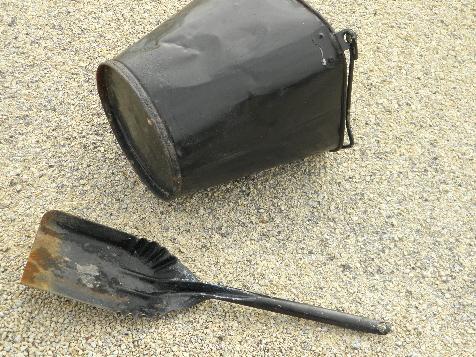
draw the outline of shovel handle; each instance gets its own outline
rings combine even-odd
[[[345,328],[363,332],[384,335],[390,332],[391,328],[389,324],[382,321],[374,320],[333,310],[317,307],[310,305],[286,300],[259,295],[251,294],[250,296],[237,298],[235,297],[215,297],[215,299],[222,300],[238,304],[288,315],[334,325]]]
[[[174,290],[178,291],[187,292],[207,298],[214,299],[274,312],[334,325],[341,327],[363,332],[384,335],[388,334],[391,329],[390,324],[385,322],[362,317],[333,310],[317,307],[310,305],[248,292],[237,289],[198,282],[180,282],[175,284]]]

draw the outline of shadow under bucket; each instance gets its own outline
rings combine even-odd
[[[352,145],[349,117],[353,62],[357,57],[356,38],[351,30],[336,33],[320,15],[301,0],[195,0],[181,11],[112,60],[100,65],[97,72],[98,90],[105,110],[117,139],[143,181],[164,200],[224,182],[267,168],[304,157],[316,152],[343,149],[346,127]],[[351,49],[349,75],[344,52]]]

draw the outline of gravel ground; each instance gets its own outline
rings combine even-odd
[[[0,60],[0,355],[123,355],[325,355],[472,356],[476,350],[475,265],[475,114],[475,5],[473,1],[391,1],[387,0],[340,2],[328,0],[310,2],[337,28],[353,27],[360,36],[361,56],[357,64],[353,112],[358,145],[351,151],[323,154],[165,204],[142,185],[116,143],[101,108],[95,87],[94,71],[99,62],[112,57],[184,6],[189,1],[106,1],[24,1],[0,0],[1,41]],[[391,321],[395,331],[386,337],[372,336],[219,302],[207,302],[189,310],[154,319],[121,316],[21,286],[19,280],[43,212],[57,208],[163,243],[202,279]]]

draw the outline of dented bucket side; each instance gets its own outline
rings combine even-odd
[[[293,0],[195,0],[179,13],[105,65],[111,68],[120,68],[144,94],[154,111],[135,120],[129,115],[114,115],[106,96],[102,94],[103,103],[117,137],[142,178],[161,198],[171,198],[185,192],[190,192],[224,182],[283,163],[302,158],[316,152],[339,148],[343,136],[346,101],[347,67],[344,51],[328,23],[304,2]],[[132,134],[134,125],[157,132],[162,141]],[[98,71],[100,93],[111,87]],[[167,187],[163,182],[173,182]],[[153,151],[160,153],[153,158]]]

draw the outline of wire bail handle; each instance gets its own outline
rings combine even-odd
[[[352,130],[350,114],[351,108],[351,104],[353,77],[355,62],[358,58],[359,55],[357,41],[357,34],[353,30],[345,29],[336,34],[338,40],[344,51],[349,50],[350,55],[347,82],[347,86],[345,101],[345,117],[342,121],[342,124],[345,125],[346,130],[349,141],[348,144],[344,144],[344,132],[343,132],[338,148],[332,151],[338,151],[341,149],[346,149],[354,146],[354,138]]]

